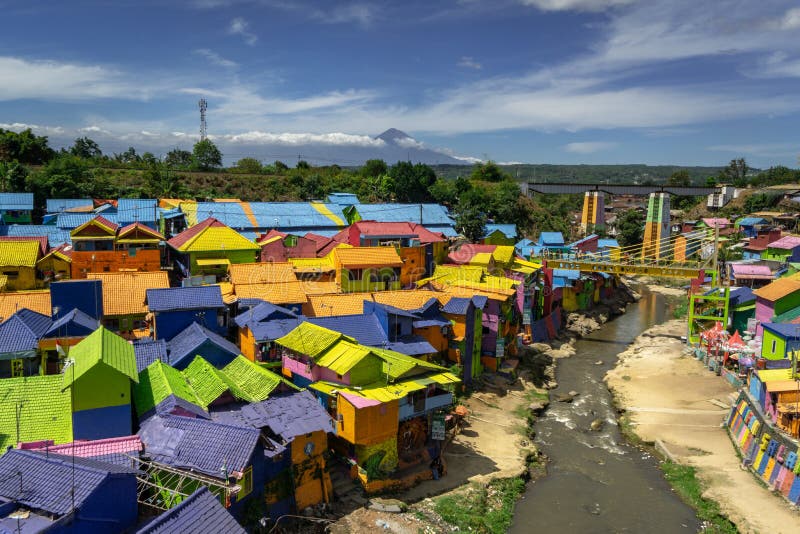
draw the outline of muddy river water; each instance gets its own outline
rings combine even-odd
[[[537,446],[549,457],[548,475],[531,483],[516,507],[511,533],[613,533],[617,532],[694,533],[700,529],[700,523],[693,510],[678,498],[664,479],[653,457],[626,443],[618,428],[611,396],[603,381],[604,374],[616,364],[618,355],[644,330],[667,319],[667,307],[661,295],[646,292],[638,303],[630,304],[627,312],[575,344],[576,355],[557,362],[558,388],[552,391],[550,408],[535,425]],[[572,391],[580,392],[572,403],[554,402],[555,395]],[[598,419],[603,420],[600,430],[590,429],[599,425]]]

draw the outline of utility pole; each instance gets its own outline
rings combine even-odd
[[[200,140],[202,141],[206,140],[207,136],[206,112],[207,110],[207,101],[203,98],[201,98],[198,103],[200,111],[200,117],[201,121],[200,128]]]
[[[718,268],[719,241],[719,225],[718,221],[714,221],[714,251],[712,259],[712,277],[716,277],[716,281],[720,281],[719,277]]]

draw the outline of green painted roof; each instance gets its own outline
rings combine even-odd
[[[375,357],[369,348],[344,340],[340,340],[332,345],[326,352],[315,359],[315,363],[320,366],[327,368],[340,375],[346,374],[361,361],[370,356]]]
[[[221,371],[216,368],[200,356],[196,356],[187,368],[183,370],[182,374],[199,399],[202,401],[203,405],[208,405],[221,396],[224,392],[229,390],[238,398],[243,398],[244,393]]]
[[[70,349],[69,356],[74,363],[64,372],[62,387],[68,387],[77,379],[100,363],[104,364],[131,378],[134,382],[138,382],[138,375],[134,348],[130,343],[121,337],[102,326]]]
[[[19,441],[53,440],[57,445],[72,441],[72,417],[70,391],[62,391],[62,377],[58,375],[46,375],[4,379],[0,380],[0,454],[4,453],[9,445],[15,445]],[[17,410],[19,410],[19,437],[17,433]]]
[[[396,380],[402,377],[415,375],[430,371],[443,372],[448,371],[444,367],[416,358],[393,351],[384,349],[374,348],[369,349],[384,361],[382,373],[389,376],[390,380]]]
[[[221,371],[231,382],[235,383],[238,391],[233,391],[235,395],[248,402],[257,402],[265,400],[281,383],[289,383],[278,375],[239,355]],[[299,389],[293,386],[294,389]]]
[[[207,403],[202,402],[182,373],[159,360],[154,362],[140,373],[138,383],[134,385],[134,403],[136,407],[137,414],[142,415],[153,409],[169,395],[174,395],[207,409]]]
[[[800,306],[798,306],[773,317],[770,321],[772,323],[789,323],[796,319],[800,316]]]
[[[308,322],[303,322],[285,336],[276,340],[277,343],[289,349],[299,353],[307,355],[314,359],[327,350],[338,341],[342,339],[355,343],[355,340],[342,334]]]

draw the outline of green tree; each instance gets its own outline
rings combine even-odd
[[[145,186],[145,193],[152,198],[179,198],[189,193],[181,178],[172,171],[166,164],[156,161],[151,164],[144,170],[143,175]]]
[[[299,160],[296,165],[296,168],[299,169],[303,170],[307,170],[311,168],[311,166],[307,161],[303,160]]]
[[[25,192],[26,180],[28,173],[27,169],[16,160],[11,162],[6,162],[0,161],[0,189],[4,192]]]
[[[10,130],[0,129],[0,161],[18,161],[23,164],[38,165],[45,163],[54,157],[55,153],[48,145],[48,138],[45,136],[35,136],[30,128],[18,133]]]
[[[252,174],[258,174],[262,172],[263,168],[261,162],[257,159],[251,157],[247,157],[241,159],[237,161],[235,165],[236,169],[243,173]]]
[[[483,238],[486,232],[486,216],[477,207],[470,207],[456,214],[456,230],[467,238],[471,242],[476,242]]]
[[[747,175],[749,171],[749,167],[744,158],[740,158],[736,159],[732,159],[727,167],[723,171],[727,181],[738,187],[744,187],[747,183]]]
[[[134,147],[129,147],[126,151],[120,154],[115,154],[114,159],[122,163],[130,164],[133,163],[137,163],[141,161],[141,157],[137,153]]]
[[[388,171],[388,167],[386,163],[381,159],[371,159],[366,161],[360,170],[360,174],[365,177],[377,177],[385,175]]]
[[[617,218],[617,236],[622,247],[641,243],[643,239],[644,229],[644,217],[639,211],[632,209],[624,212]]]
[[[680,170],[672,173],[667,180],[666,184],[670,186],[687,187],[691,186],[691,179],[688,170]]]
[[[166,165],[171,168],[175,168],[188,169],[192,164],[193,159],[192,152],[175,148],[167,153],[165,160]]]
[[[289,169],[289,168],[286,164],[279,160],[276,160],[273,165],[278,173],[281,173]]]
[[[401,202],[429,202],[432,198],[429,188],[435,183],[436,177],[435,172],[429,166],[420,163],[412,164],[409,162],[399,162],[390,168],[389,175],[393,179],[394,190],[393,192],[396,199]]]
[[[511,177],[502,171],[498,165],[493,161],[490,160],[483,163],[476,163],[473,168],[470,178],[474,180],[478,180],[490,182],[499,182],[507,179],[511,179]]]
[[[102,152],[97,143],[93,140],[85,136],[84,137],[76,138],[73,145],[69,150],[71,155],[84,159],[96,159],[102,157]]]
[[[206,139],[195,143],[193,150],[193,166],[198,169],[207,171],[213,169],[218,168],[222,166],[222,153],[210,139]]]

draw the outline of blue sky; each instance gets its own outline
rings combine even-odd
[[[284,153],[335,153],[337,147],[369,147],[379,143],[371,137],[392,126],[407,132],[426,147],[462,157],[537,163],[626,163],[716,165],[744,155],[753,166],[797,165],[800,147],[800,8],[796,1],[596,0],[311,1],[265,0],[72,0],[68,2],[0,0],[4,31],[0,35],[0,127],[18,129],[29,125],[59,146],[82,134],[96,139],[107,152],[122,151],[129,145],[162,153],[175,146],[190,147],[198,135],[197,99],[203,95],[209,102],[209,132],[231,160],[248,154],[267,160]]]

